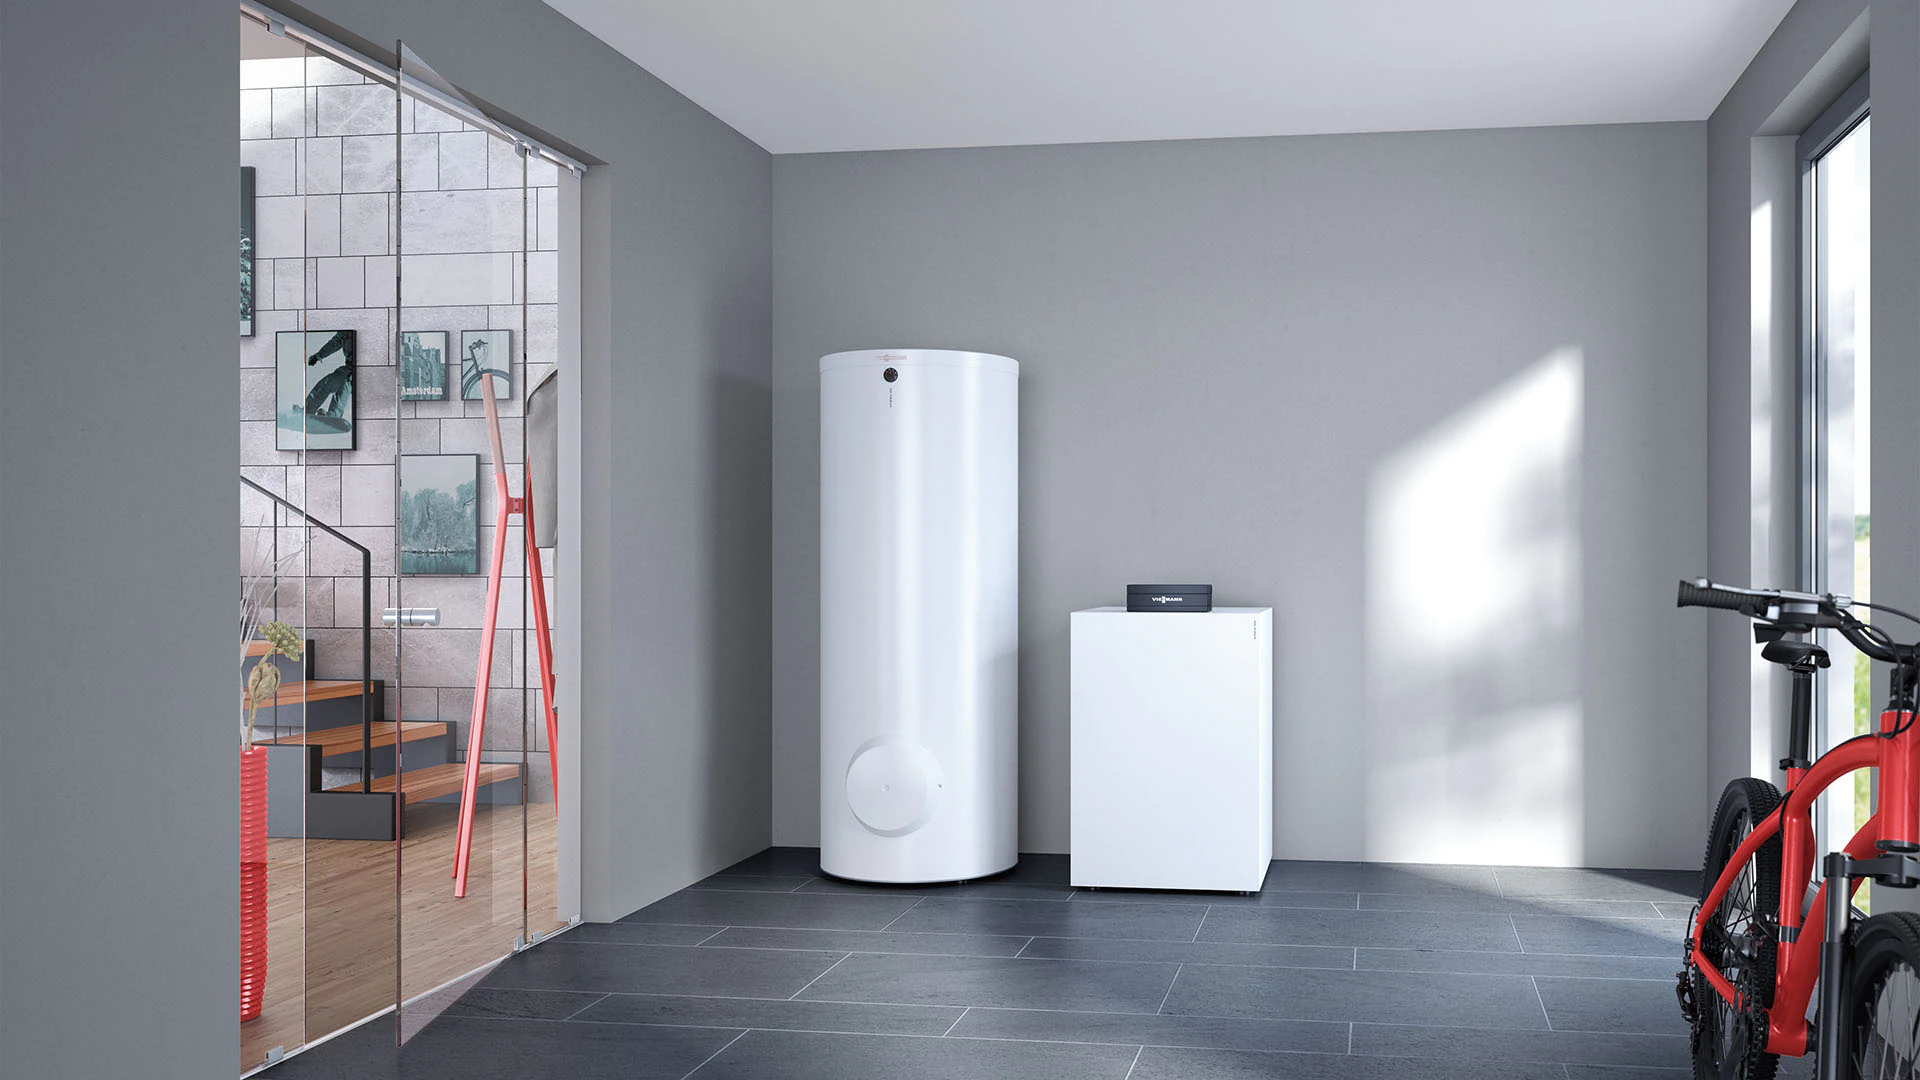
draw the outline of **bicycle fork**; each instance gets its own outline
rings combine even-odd
[[[1846,1033],[1842,1030],[1844,989],[1841,984],[1850,965],[1850,936],[1849,929],[1854,861],[1845,852],[1837,851],[1826,855],[1823,866],[1826,895],[1824,919],[1824,938],[1821,951],[1816,1060],[1816,1080],[1845,1080]]]
[[[1828,899],[1824,916],[1825,937],[1820,958],[1819,1021],[1816,1030],[1816,1080],[1851,1080],[1847,1058],[1850,1032],[1846,1028],[1844,979],[1851,966],[1851,898],[1854,879],[1867,878],[1891,888],[1912,888],[1920,884],[1920,845],[1902,840],[1881,840],[1875,845],[1880,854],[1870,858],[1854,858],[1842,850],[1828,854],[1822,862]]]

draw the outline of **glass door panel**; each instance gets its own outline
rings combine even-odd
[[[392,725],[397,716],[395,636],[381,624],[381,611],[391,603],[393,455],[397,432],[392,290],[380,286],[393,273],[393,175],[389,168],[398,134],[398,98],[392,82],[315,52],[306,59],[306,90],[299,104],[306,189],[307,240],[301,298],[302,334],[283,336],[279,347],[282,437],[302,441],[308,527],[311,658],[304,759],[307,778],[305,888],[306,1024],[309,1042],[394,1008],[398,973],[397,826]]]
[[[241,1071],[251,1070],[393,1005],[397,967],[393,796],[376,791],[384,771],[378,726],[391,709],[393,643],[380,637],[375,621],[386,600],[379,568],[391,559],[391,539],[369,526],[368,505],[379,500],[380,465],[391,467],[396,412],[368,372],[390,364],[391,301],[367,290],[368,266],[392,257],[388,201],[365,163],[382,160],[395,137],[393,88],[244,16],[241,28],[242,287],[241,354],[242,538],[241,738],[264,763],[265,795],[243,789]],[[249,813],[264,806],[264,836],[250,835]],[[265,849],[264,876],[250,871],[249,849]],[[258,1013],[246,1007],[251,984]]]
[[[524,367],[525,495],[532,507],[529,514],[539,574],[528,571],[522,603],[521,634],[528,644],[520,654],[522,710],[528,776],[526,917],[529,940],[537,940],[570,924],[570,914],[562,914],[558,885],[560,836],[557,750],[548,729],[548,697],[553,691],[552,628],[557,617],[558,451],[559,305],[559,167],[532,154],[524,155],[523,201],[528,222],[521,321],[525,328]]]
[[[283,433],[280,352],[283,341],[296,350],[304,343],[310,183],[303,166],[308,132],[304,124],[311,51],[243,16],[240,35],[241,287],[240,657],[238,730],[242,749],[240,780],[240,1072],[256,1069],[307,1042],[305,784],[300,768],[308,718],[306,686],[312,655],[309,604],[331,608],[311,585],[305,432]]]
[[[408,719],[432,724],[440,734],[404,744],[402,783],[407,829],[402,858],[401,999],[412,1000],[499,958],[526,939],[528,754],[526,547],[516,500],[523,491],[527,252],[530,231],[525,158],[513,142],[469,121],[481,114],[403,43],[398,48],[403,99],[398,171],[400,426],[397,453],[397,606],[409,617],[399,629],[401,700]]]

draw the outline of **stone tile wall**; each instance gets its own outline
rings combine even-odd
[[[521,400],[557,359],[558,180],[552,165],[529,161],[523,199],[521,159],[509,144],[410,97],[396,104],[394,91],[328,59],[244,60],[241,83],[241,163],[256,169],[256,332],[240,344],[242,473],[372,549],[373,676],[388,681],[387,715],[453,722],[457,745],[465,746],[484,614],[486,560],[495,541],[491,456],[481,402],[457,400],[461,330],[511,329],[527,355],[513,360],[511,400],[500,401],[505,457],[519,461]],[[395,491],[397,454],[474,453],[480,456],[480,576],[396,575]],[[355,450],[284,452],[275,448],[275,333],[299,329],[357,331]],[[278,534],[284,553],[308,543],[304,564],[279,583],[273,614],[307,628],[320,678],[356,678],[359,673],[361,602],[358,554],[317,530],[302,530],[282,512]],[[497,619],[486,746],[503,757],[522,748],[522,697],[531,750],[546,748],[536,700],[518,688],[538,685],[537,661],[520,629],[526,598],[522,531],[509,528],[503,560],[510,580]],[[450,401],[400,402],[394,352],[395,320],[407,330],[448,331]],[[442,627],[397,633],[379,626],[379,610],[391,606],[439,607]],[[269,525],[270,502],[242,489],[242,560]],[[403,297],[395,304],[395,259],[402,250]],[[520,465],[508,465],[510,488],[520,491]],[[543,765],[529,770],[537,786],[547,774]]]

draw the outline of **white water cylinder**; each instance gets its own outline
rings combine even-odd
[[[1009,869],[1017,860],[1018,441],[1018,362],[997,355],[939,350],[840,352],[821,358],[821,866],[828,875],[892,884],[969,880]]]

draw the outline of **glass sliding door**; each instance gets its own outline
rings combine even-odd
[[[1801,140],[1805,234],[1805,360],[1803,379],[1803,570],[1813,588],[1871,600],[1871,203],[1870,172],[1872,124],[1864,78],[1838,100]],[[1834,658],[1820,697],[1819,750],[1824,751],[1870,729],[1878,711],[1868,661],[1834,633],[1823,642]],[[1871,773],[1864,772],[1824,796],[1821,816],[1823,844],[1831,849],[1845,843],[1869,815]]]
[[[399,1042],[429,1016],[409,1004],[570,923],[561,913],[550,621],[554,611],[557,425],[552,381],[559,366],[559,174],[550,158],[479,110],[402,44],[390,68],[243,2],[242,51],[241,559],[242,623],[239,732],[242,819],[264,823],[243,841],[242,1073],[256,1069],[344,1028],[392,1011],[381,1032]]]
[[[526,398],[554,364],[554,275],[536,259],[541,189],[525,145],[482,123],[483,114],[403,43],[398,47],[403,104],[399,173],[399,349],[403,359],[397,516],[400,527],[396,602],[408,619],[401,627],[401,695],[409,715],[444,725],[447,735],[440,745],[408,743],[402,784],[408,824],[403,850],[402,1001],[413,1000],[501,957],[552,925],[554,818],[534,595],[552,596],[550,576],[532,574],[528,538]],[[529,926],[529,899],[549,914],[537,928]]]
[[[306,776],[306,1024],[309,1043],[394,1007],[398,964],[398,817],[392,788],[396,642],[379,618],[389,601],[394,536],[383,506],[390,502],[397,422],[392,341],[393,301],[378,288],[382,269],[393,261],[390,180],[382,172],[396,142],[396,94],[391,82],[313,50],[302,108],[307,241],[301,336],[281,338],[282,431],[301,431],[308,500],[309,591],[332,602],[323,614],[309,605],[312,689],[302,753]]]
[[[393,154],[396,101],[393,86],[308,45],[279,25],[243,15],[241,29],[241,157],[253,195],[240,216],[247,235],[242,255],[242,644],[243,767],[241,1071],[250,1070],[394,1006],[398,966],[396,803],[381,781],[390,774],[395,650],[392,634],[379,626],[393,541],[373,508],[388,500],[397,418],[392,394],[391,305],[366,283],[393,260],[390,198],[368,174]],[[246,787],[249,756],[263,764],[265,795]],[[250,854],[263,850],[264,876],[252,873]],[[249,984],[258,986],[257,1012],[247,1007]]]

